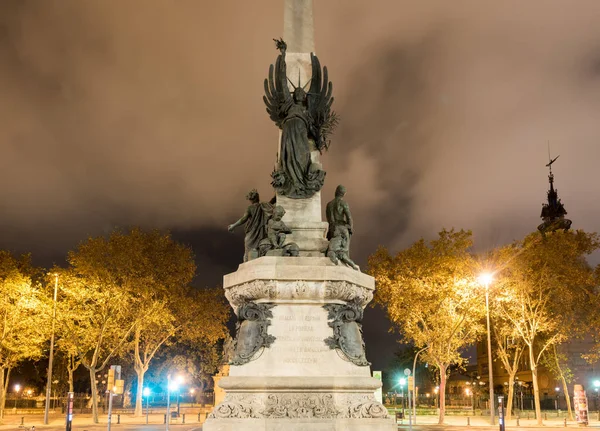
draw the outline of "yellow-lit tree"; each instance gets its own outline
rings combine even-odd
[[[461,355],[461,350],[474,342],[483,331],[482,319],[484,315],[482,293],[475,278],[477,263],[470,252],[472,241],[470,231],[443,230],[439,234],[439,238],[428,243],[422,239],[393,257],[386,248],[381,248],[369,258],[369,272],[376,278],[375,302],[387,310],[387,314],[402,335],[404,341],[412,344],[417,348],[426,348],[422,358],[437,368],[440,375],[440,403],[439,424],[444,423],[445,411],[445,387],[450,365],[463,363],[464,359]]]
[[[114,357],[122,351],[135,325],[135,316],[132,316],[130,305],[133,298],[126,292],[116,285],[86,276],[77,270],[77,251],[69,255],[72,267],[59,273],[60,283],[60,294],[57,310],[57,317],[59,339],[56,345],[85,367],[89,373],[92,402],[93,421],[98,424],[98,394],[96,374],[104,369]]]
[[[28,261],[27,256],[17,259],[8,252],[0,250],[0,418],[3,417],[7,391],[11,370],[23,360],[28,359],[36,359],[42,356],[44,346],[49,334],[49,307],[40,286],[33,285],[27,271]]]
[[[78,249],[76,254],[70,255],[70,262],[82,277],[108,289],[115,289],[127,297],[127,312],[129,323],[122,325],[121,329],[126,329],[126,344],[122,347],[132,354],[137,380],[135,415],[142,416],[142,391],[145,373],[160,349],[175,341],[193,337],[214,343],[225,336],[229,311],[224,305],[222,291],[206,290],[196,291],[189,287],[196,270],[192,249],[174,241],[170,235],[156,230],[146,231],[136,228],[128,231],[115,231],[107,238],[102,237],[90,239]]]
[[[525,344],[529,365],[532,375],[535,411],[538,424],[542,424],[538,377],[538,369],[543,356],[547,351],[564,342],[589,330],[588,320],[597,294],[593,270],[584,258],[600,247],[600,242],[597,234],[580,231],[556,232],[546,235],[545,240],[537,233],[531,234],[523,240],[502,248],[498,252],[497,289],[499,293],[496,304],[496,312],[512,327],[511,331]],[[563,378],[563,385],[566,390],[566,383]],[[564,393],[568,397],[568,389]]]

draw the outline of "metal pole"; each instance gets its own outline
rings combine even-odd
[[[147,397],[147,401],[146,405],[147,403],[146,414],[146,424],[148,424],[149,418],[149,397],[147,394],[146,399]]]
[[[410,407],[411,405],[411,395],[410,384],[408,387],[408,394],[409,412],[409,430],[412,431],[412,416]]]
[[[107,431],[110,431],[111,429],[111,419],[112,411],[113,397],[112,390],[109,390],[108,394],[109,398],[108,405],[108,416],[107,427]]]
[[[421,352],[425,351],[428,347],[424,347],[416,353],[415,357],[414,357],[412,374],[413,380],[413,390],[415,390],[416,386],[416,364],[418,356]],[[413,407],[412,412],[414,416],[414,422],[416,425],[416,390],[413,395]]]
[[[166,431],[169,431],[170,413],[170,384],[171,378],[170,374],[168,374],[167,379],[168,379],[167,394],[167,401],[166,420]]]
[[[495,424],[494,398],[493,379],[492,359],[491,342],[490,322],[489,303],[489,283],[488,283],[485,290],[486,308],[487,332],[487,343],[488,357],[489,379],[489,396],[490,418],[491,426]]]
[[[50,348],[49,361],[47,375],[46,400],[45,404],[44,419],[44,423],[46,426],[49,422],[49,412],[51,393],[52,372],[53,364],[54,341],[55,331],[56,308],[57,302],[58,274],[54,274],[55,276],[55,281],[53,301],[53,312],[51,328],[51,341]]]

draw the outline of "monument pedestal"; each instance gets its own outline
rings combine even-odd
[[[334,265],[327,257],[272,257],[266,256],[241,264],[237,272],[224,276],[225,295],[241,320],[238,326],[234,358],[228,376],[221,379],[218,385],[226,391],[225,399],[215,407],[203,427],[205,431],[303,430],[352,431],[389,431],[397,429],[394,420],[390,418],[384,406],[375,400],[374,392],[382,384],[372,377],[365,358],[360,325],[363,309],[373,298],[374,282],[372,277],[346,267]]]

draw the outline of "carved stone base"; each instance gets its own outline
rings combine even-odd
[[[397,431],[397,425],[393,419],[313,419],[296,418],[298,419],[219,419],[221,420],[208,419],[203,426],[203,431]]]
[[[383,405],[375,401],[372,394],[303,392],[299,393],[272,392],[259,394],[228,394],[225,400],[213,410],[203,427],[204,431],[225,430],[333,430],[355,430],[390,431],[396,429],[396,425]]]
[[[225,294],[239,319],[235,353],[228,377],[223,377],[218,385],[226,391],[226,397],[213,411],[203,427],[203,431],[252,431],[256,430],[315,431],[389,431],[397,429],[394,420],[389,417],[384,406],[375,400],[374,393],[382,383],[371,377],[361,332],[362,310],[373,298],[374,282],[372,277],[344,266],[336,266],[326,257],[284,257],[266,256],[241,264],[237,272],[224,276]]]

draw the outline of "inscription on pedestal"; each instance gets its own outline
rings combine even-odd
[[[322,334],[328,331],[326,314],[316,307],[290,306],[284,307],[274,314],[274,319],[273,331],[277,338],[277,342],[273,346],[273,354],[280,356],[280,361],[285,364],[318,364],[322,358],[322,354],[330,349],[323,342]]]

